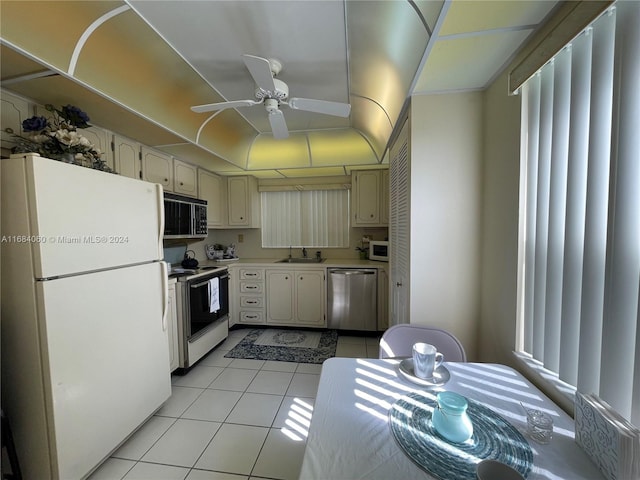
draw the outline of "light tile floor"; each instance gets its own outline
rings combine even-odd
[[[196,365],[186,376],[172,376],[172,395],[162,408],[93,473],[89,480],[132,480],[136,479],[159,480],[236,480],[259,479],[294,480],[298,478],[304,453],[307,429],[311,418],[322,365],[224,358],[226,354],[246,335],[247,329],[232,330],[227,340]],[[378,358],[378,338],[339,335],[336,357]]]

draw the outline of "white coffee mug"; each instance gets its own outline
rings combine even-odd
[[[417,378],[428,379],[433,377],[434,370],[440,366],[443,361],[443,354],[438,352],[436,347],[427,343],[415,343],[413,346],[413,355],[414,373]]]

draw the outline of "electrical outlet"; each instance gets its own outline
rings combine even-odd
[[[238,243],[243,243],[244,239],[244,235],[242,234],[238,234]]]

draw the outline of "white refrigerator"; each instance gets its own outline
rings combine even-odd
[[[23,475],[27,479],[83,479],[168,399],[171,392],[166,318],[167,286],[166,264],[162,261],[163,207],[162,186],[26,154],[1,160],[1,333],[2,407],[9,420]]]

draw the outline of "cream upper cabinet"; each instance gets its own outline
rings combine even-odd
[[[359,170],[352,173],[352,198],[353,226],[383,226],[388,224],[388,171],[384,170]]]
[[[297,325],[321,327],[325,327],[325,305],[326,301],[324,269],[293,270],[277,269],[266,269],[266,294],[267,324]]]
[[[204,169],[198,168],[198,198],[202,199],[207,201],[207,224],[208,228],[213,228],[225,226],[226,221],[226,208],[227,204],[226,193],[226,179]]]
[[[228,204],[228,227],[237,227],[260,228],[260,204],[259,193],[257,187],[257,178],[250,176],[232,176],[227,178]]]
[[[142,179],[154,183],[162,185],[165,191],[174,192],[173,159],[171,156],[145,146],[141,146],[142,162]]]
[[[11,149],[15,146],[12,135],[4,130],[8,128],[12,129],[14,134],[18,135],[22,135],[22,122],[31,116],[31,109],[28,101],[2,90],[0,97],[0,124],[2,127],[0,131],[1,145],[2,149],[7,151],[7,156]]]
[[[112,137],[111,132],[96,126],[93,126],[88,128],[79,130],[79,133],[89,140],[102,154],[101,157],[104,162],[111,168],[115,170],[114,165],[113,152],[111,148],[111,143]]]
[[[113,134],[113,148],[114,170],[119,174],[128,177],[138,179],[142,178],[141,169],[141,146],[138,142],[116,134]]]
[[[174,193],[196,197],[198,194],[198,185],[197,180],[198,176],[197,171],[197,167],[177,159],[173,159],[174,179]]]

